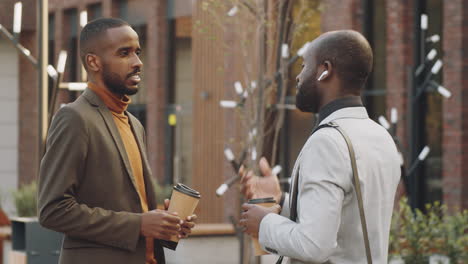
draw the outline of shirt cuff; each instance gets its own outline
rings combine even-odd
[[[285,221],[290,220],[278,214],[270,213],[264,217],[260,223],[259,234],[258,239],[260,244],[263,249],[271,253],[278,254],[278,249],[276,249],[274,243],[271,242],[276,241],[274,237],[275,233],[270,230],[275,229]]]

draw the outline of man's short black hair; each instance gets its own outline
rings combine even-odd
[[[80,54],[83,65],[87,69],[85,58],[88,53],[95,51],[92,49],[96,47],[94,41],[103,36],[106,31],[111,28],[115,28],[125,26],[130,26],[126,21],[116,18],[98,18],[87,23],[80,33]]]
[[[347,91],[357,94],[359,94],[372,70],[373,58],[372,50],[367,40],[358,32],[351,30],[340,30],[336,31],[328,32],[322,35],[316,49],[316,57],[318,65],[325,62],[326,60],[330,61],[335,71],[342,82],[343,88]]]

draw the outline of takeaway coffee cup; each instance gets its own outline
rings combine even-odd
[[[200,193],[189,187],[180,183],[173,187],[173,191],[171,196],[170,203],[168,210],[170,212],[177,212],[179,217],[184,220],[189,216],[193,214],[196,208],[201,197]],[[179,240],[177,236],[173,236],[169,241],[162,241],[162,245],[170,249],[175,250],[177,246]]]
[[[277,203],[276,202],[273,197],[269,197],[267,198],[251,199],[247,202],[250,204],[254,204],[259,205],[265,207],[271,207],[275,205]],[[258,239],[252,237],[253,247],[254,245],[255,256],[259,256],[269,254],[269,253],[264,251],[260,245]]]

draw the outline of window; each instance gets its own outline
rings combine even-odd
[[[100,3],[96,3],[98,4],[93,4],[88,6],[87,11],[88,9],[88,20],[91,21],[96,19],[102,17],[102,4]]]
[[[379,116],[384,115],[385,117],[386,109],[386,55],[386,6],[385,1],[373,1],[369,0],[364,2],[366,3],[366,13],[364,21],[364,32],[373,50],[374,60],[372,73],[368,80],[367,84],[363,93],[363,102],[365,105],[371,119],[377,120]]]
[[[427,203],[442,200],[442,114],[442,102],[444,98],[440,96],[437,92],[433,91],[426,94],[424,101],[426,105],[424,137],[428,146],[430,147],[431,151],[424,164],[424,189],[423,193],[424,197],[424,203]],[[436,49],[439,54],[435,60],[441,57],[442,51],[442,34],[443,0],[427,0],[425,13],[428,15],[429,21],[427,36],[431,36],[437,34],[441,37],[440,41],[436,43],[426,43],[425,53],[427,54],[432,48]],[[441,84],[442,82],[442,70],[432,79]]]
[[[67,9],[64,14],[64,26],[63,30],[64,49],[66,49],[68,54],[66,66],[64,76],[64,81],[69,82],[76,82],[80,81],[78,77],[79,67],[81,65],[78,59],[78,14],[77,9]]]
[[[55,35],[55,16],[52,14],[49,15],[48,40],[48,45],[49,49],[48,52],[48,56],[49,64],[52,65],[56,65],[55,58],[55,43],[54,39]],[[49,77],[49,85],[48,83],[49,91],[49,102],[51,97],[53,88],[53,79]]]
[[[169,120],[169,115],[176,118],[176,125],[168,127],[167,139],[170,144],[166,150],[170,157],[166,177],[166,183],[173,182],[180,182],[192,185],[192,137],[193,127],[192,122],[193,118],[192,114],[193,110],[192,47],[191,33],[192,29],[191,5],[186,3],[187,1],[172,0],[168,2],[169,30],[170,34],[169,45],[169,81],[168,107],[167,111]]]

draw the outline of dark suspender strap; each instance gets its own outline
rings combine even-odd
[[[350,139],[343,129],[339,127],[336,123],[332,122],[331,125],[340,132],[340,133],[344,138],[347,144],[350,156],[352,169],[353,173],[353,181],[358,201],[358,205],[359,209],[363,235],[366,253],[367,261],[368,264],[372,264],[372,260],[368,235],[367,225],[364,211],[363,200],[360,185],[359,178],[354,149]]]
[[[298,189],[299,175],[300,165],[298,165],[296,172],[292,194],[293,194],[290,212],[290,218],[291,220],[296,222],[297,218],[297,207],[298,193]],[[332,125],[328,123],[319,126],[314,129],[311,135],[312,135],[319,130],[323,128],[330,127],[332,127]]]

